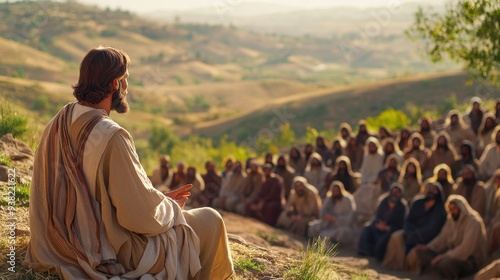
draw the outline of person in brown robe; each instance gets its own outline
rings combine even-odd
[[[484,187],[484,183],[478,180],[477,172],[475,170],[471,165],[466,165],[462,171],[462,176],[458,179],[453,188],[453,193],[461,195],[466,198],[469,205],[483,217],[485,216],[486,212],[486,192]]]
[[[404,163],[401,169],[401,173],[398,182],[404,186],[405,190],[404,197],[410,205],[413,201],[414,197],[419,193],[421,189],[422,183],[420,168],[419,162],[414,158],[408,158]]]
[[[425,186],[426,186],[428,182],[439,182],[441,185],[443,190],[444,198],[445,201],[448,197],[453,191],[453,187],[455,183],[455,181],[453,178],[451,170],[449,166],[445,164],[439,164],[434,168],[433,175],[432,177],[426,180],[422,186],[421,193],[425,193]]]
[[[242,193],[240,196],[236,206],[236,213],[241,215],[245,215],[246,213],[247,206],[254,201],[259,194],[261,190],[264,179],[264,175],[263,175],[256,159],[251,159],[249,162],[249,168],[247,171],[247,176],[244,184],[244,188]]]
[[[437,135],[435,131],[433,130],[432,125],[432,120],[426,117],[422,117],[419,121],[419,128],[420,126],[419,132],[422,136],[424,140],[424,145],[426,148],[430,148],[434,145],[435,139]]]
[[[345,155],[349,158],[354,172],[359,172],[361,168],[363,162],[364,154],[364,146],[359,144],[356,138],[355,137],[351,137],[348,141],[345,150]]]
[[[453,145],[456,150],[459,150],[464,140],[467,140],[474,144],[476,140],[476,135],[472,129],[464,123],[463,118],[460,112],[456,110],[451,110],[448,114],[446,120],[444,131],[446,131],[452,141]]]
[[[325,180],[325,186],[330,186],[333,181],[341,181],[344,185],[345,189],[351,194],[355,192],[360,183],[361,175],[359,172],[353,172],[350,160],[347,156],[341,156],[337,158],[337,159],[333,169],[327,176]]]
[[[426,165],[430,155],[430,152],[428,148],[425,148],[423,138],[418,132],[414,132],[411,136],[409,141],[408,146],[404,151],[404,159],[406,160],[410,158],[415,158],[419,163],[419,165],[423,172],[423,169]]]
[[[292,147],[289,152],[289,164],[295,171],[295,175],[298,176],[302,176],[304,173],[306,166],[307,163],[304,157],[301,153],[298,148],[294,147]]]
[[[176,168],[177,168],[175,172],[173,173],[173,177],[171,183],[169,187],[170,190],[174,190],[186,184],[187,177],[186,172],[186,166],[185,162],[181,161],[177,163]]]
[[[476,150],[478,157],[480,158],[487,146],[492,143],[493,137],[492,139],[492,134],[494,130],[499,124],[496,119],[494,115],[490,113],[486,113],[483,118],[483,120],[479,128],[477,137]]]
[[[411,134],[411,130],[408,128],[404,128],[400,130],[400,133],[396,141],[397,144],[400,150],[403,151],[408,147],[409,141]]]
[[[308,223],[319,218],[319,213],[322,203],[316,188],[308,183],[306,178],[298,176],[293,179],[293,187],[284,209],[278,219],[277,226],[282,227],[302,237],[306,236],[307,232]]]
[[[240,161],[236,161],[232,166],[232,169],[224,180],[218,197],[213,200],[213,207],[216,208],[221,209],[232,212],[236,212],[236,208],[244,194],[247,178],[247,174],[242,168],[242,164]]]
[[[287,162],[284,156],[280,156],[277,161],[277,164],[274,170],[274,173],[279,176],[283,179],[284,189],[284,194],[286,200],[289,196],[292,188],[292,182],[295,176],[295,170],[287,164]]]
[[[168,191],[168,187],[170,186],[173,175],[173,171],[170,166],[170,158],[168,155],[164,155],[160,157],[160,166],[154,170],[152,176],[149,177],[153,186],[157,189],[163,192]]]
[[[197,202],[200,198],[202,194],[202,193],[205,189],[205,183],[203,179],[199,173],[198,173],[196,168],[192,166],[187,167],[186,176],[186,180],[185,184],[190,184],[193,186],[190,190],[191,195],[191,199],[186,203],[186,206],[188,206],[192,208],[198,207]]]
[[[446,132],[440,132],[437,137],[430,156],[426,164],[423,168],[423,177],[428,178],[432,176],[435,167],[440,164],[445,164],[450,166],[454,163],[458,156],[450,141],[449,137]]]
[[[348,142],[350,138],[352,138],[354,134],[353,133],[352,127],[347,123],[343,122],[345,123],[341,123],[339,127],[340,136],[346,143]]]
[[[260,189],[260,191],[255,198],[251,202],[246,205],[245,214],[250,217],[254,217],[271,226],[275,226],[283,206],[283,191],[282,180],[273,173],[272,165],[267,163],[263,166],[264,180]]]
[[[192,206],[197,207],[202,207],[211,206],[215,198],[219,196],[219,194],[222,184],[222,176],[217,172],[215,164],[213,161],[209,160],[205,164],[206,173],[201,176],[204,183],[205,187],[195,204]]]
[[[68,104],[52,119],[45,129],[35,157],[30,197],[29,219],[31,236],[23,264],[26,268],[52,273],[63,279],[228,279],[234,274],[225,226],[220,214],[210,208],[182,211],[189,196],[188,190],[191,186],[182,186],[178,190],[164,194],[155,189],[139,161],[133,140],[129,133],[110,118],[110,112],[126,113],[129,109],[126,99],[129,58],[124,52],[110,47],[99,47],[89,51],[81,62],[79,82],[74,86],[74,94],[78,102]]]

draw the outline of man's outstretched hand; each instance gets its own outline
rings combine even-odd
[[[178,203],[179,206],[183,209],[187,201],[191,194],[191,193],[187,191],[193,187],[193,185],[191,184],[187,184],[175,190],[169,192],[165,192],[164,195],[167,196],[171,198]]]

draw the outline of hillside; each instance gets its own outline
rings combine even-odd
[[[382,85],[389,83],[398,84],[400,78],[418,76],[425,85],[426,75],[437,71],[458,69],[456,64],[431,65],[414,52],[415,47],[401,35],[380,34],[360,49],[339,36],[328,38],[257,33],[230,26],[181,23],[164,23],[145,19],[129,11],[104,9],[72,2],[30,2],[0,3],[0,98],[6,98],[21,111],[31,114],[41,128],[62,105],[73,100],[71,86],[77,79],[79,62],[88,49],[100,45],[112,45],[123,49],[131,55],[129,100],[133,109],[130,115],[115,117],[124,127],[131,131],[140,145],[145,146],[153,123],[171,127],[177,135],[184,136],[194,132],[216,138],[228,133],[231,139],[240,140],[255,133],[269,122],[269,110],[288,103],[299,118],[293,119],[293,129],[301,133],[306,126],[313,125],[323,128],[330,128],[343,120],[352,121],[356,118],[379,112],[383,105],[376,107],[367,103],[357,104],[360,100],[354,92],[373,96],[389,94],[391,90],[376,90]],[[342,102],[350,103],[338,109],[327,104],[339,96],[345,96]],[[466,80],[462,77],[447,85],[445,80],[442,88],[460,88]],[[347,108],[352,109],[336,116],[325,112],[336,111]],[[410,97],[416,92],[403,80]],[[355,51],[346,56],[346,46]],[[360,88],[356,85],[370,83]],[[459,95],[466,92],[458,89]],[[442,91],[449,95],[453,91]],[[32,133],[39,133],[40,127]]]

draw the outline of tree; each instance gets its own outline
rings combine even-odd
[[[445,55],[458,62],[463,62],[474,77],[482,78],[500,88],[499,70],[500,54],[500,11],[500,0],[457,0],[448,6],[444,14],[432,13],[421,8],[416,12],[414,24],[405,33],[411,39],[417,41],[422,39],[425,43],[425,50],[430,56],[433,62],[442,61]]]

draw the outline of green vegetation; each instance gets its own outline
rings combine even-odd
[[[30,191],[30,184],[16,184],[15,187],[14,197],[16,198],[16,206],[28,207],[29,205]],[[6,192],[4,192],[0,198],[0,205],[4,206],[8,205],[8,197]]]
[[[279,243],[280,239],[279,240],[279,235],[275,233],[268,233],[264,231],[257,231],[257,233],[255,233],[269,243],[273,245],[275,245]]]
[[[414,40],[421,40],[425,42],[425,50],[434,62],[441,62],[448,56],[454,60],[465,64],[475,77],[480,77],[500,87],[500,75],[498,66],[500,62],[500,34],[498,30],[498,23],[500,19],[500,1],[478,0],[473,1],[461,0],[453,2],[444,14],[431,13],[420,8],[416,14],[414,25],[405,33]]]
[[[251,259],[247,258],[237,258],[234,263],[234,269],[238,269],[246,272],[249,270],[260,271],[267,269],[265,265],[260,265],[256,263]]]
[[[2,165],[10,167],[12,166],[12,162],[8,156],[4,154],[0,154],[0,165]]]
[[[203,112],[207,111],[211,108],[211,104],[205,100],[205,96],[200,94],[201,95],[196,95],[190,98],[186,98],[185,101],[186,107],[186,111],[191,112]]]
[[[382,126],[384,126],[391,130],[399,130],[406,127],[410,124],[410,120],[404,112],[400,110],[397,110],[393,108],[390,108],[380,113],[377,117],[369,117],[366,119],[368,127],[371,129],[378,130]]]
[[[306,249],[302,254],[302,259],[298,261],[297,266],[291,268],[285,276],[285,279],[304,280],[314,280],[331,279],[336,273],[336,268],[331,259],[336,255],[336,245],[331,246],[327,238],[323,239],[319,238],[309,242],[309,243]]]
[[[20,137],[24,135],[28,130],[27,123],[28,125],[28,119],[25,117],[19,116],[16,111],[13,110],[9,103],[5,102],[5,103],[0,104],[0,136],[10,133],[15,137]]]

